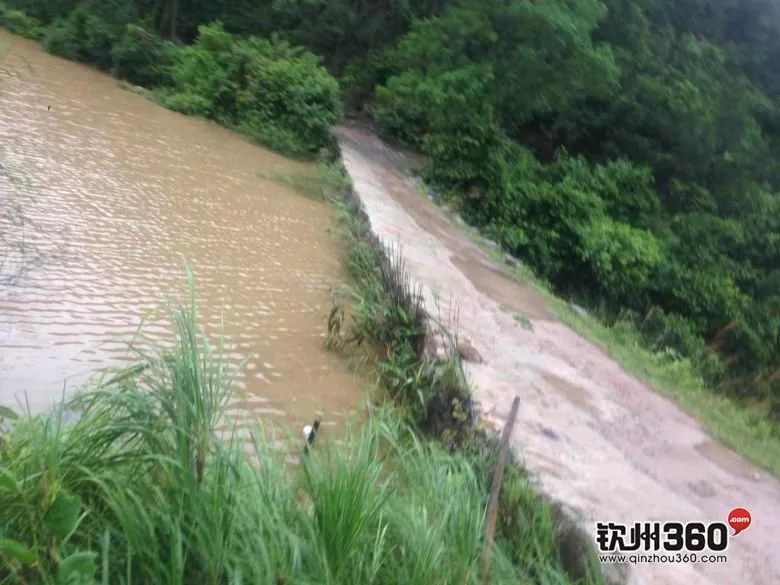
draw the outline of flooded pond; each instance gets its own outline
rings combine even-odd
[[[36,44],[0,31],[0,404],[15,405],[27,399],[35,411],[49,406],[66,388],[74,388],[97,369],[118,364],[127,357],[127,343],[144,317],[170,293],[185,293],[184,263],[189,260],[196,276],[201,319],[209,332],[225,331],[235,358],[248,357],[234,406],[254,418],[274,418],[298,424],[323,411],[326,422],[336,420],[358,403],[363,385],[339,358],[322,348],[332,287],[343,283],[338,236],[332,232],[334,212],[324,203],[300,195],[262,176],[311,171],[310,166],[289,160],[247,142],[220,126],[164,110],[142,97],[119,87],[116,80],[91,69],[44,54]],[[146,333],[164,335],[164,327],[151,323]]]

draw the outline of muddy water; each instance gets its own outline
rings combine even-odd
[[[232,343],[232,358],[248,357],[235,405],[252,417],[276,417],[292,422],[310,421],[315,411],[324,411],[326,421],[338,419],[358,401],[362,384],[337,357],[322,348],[331,287],[342,282],[337,235],[331,234],[332,212],[327,206],[260,177],[313,170],[248,143],[217,125],[166,111],[138,95],[118,87],[116,80],[90,69],[46,55],[34,44],[0,31],[0,273],[0,403],[12,405],[25,398],[37,410],[85,380],[95,369],[116,364],[127,357],[127,344],[140,322],[167,294],[186,291],[183,267],[187,259],[195,272],[203,322],[210,332],[222,330]],[[152,336],[165,336],[163,325],[152,320],[145,330]]]

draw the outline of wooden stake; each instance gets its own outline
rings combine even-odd
[[[501,436],[498,458],[495,467],[492,480],[487,512],[485,539],[483,554],[483,580],[485,584],[489,583],[491,555],[496,526],[500,491],[508,454],[509,442],[513,429],[519,406],[520,399],[516,396],[513,401],[509,416]]]

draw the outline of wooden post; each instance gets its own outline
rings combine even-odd
[[[513,401],[509,415],[501,436],[498,458],[494,469],[487,511],[485,538],[483,554],[483,580],[485,584],[489,583],[491,555],[496,526],[500,491],[508,454],[509,442],[513,429],[519,406],[520,399],[516,396]]]

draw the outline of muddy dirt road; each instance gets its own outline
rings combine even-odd
[[[498,428],[503,425],[515,393],[522,399],[512,447],[521,456],[539,489],[563,505],[589,534],[595,534],[596,521],[611,521],[630,524],[641,520],[722,522],[733,507],[746,507],[754,520],[749,529],[730,540],[725,564],[645,564],[630,567],[627,582],[634,584],[728,585],[735,584],[772,585],[780,584],[780,558],[776,533],[780,526],[780,486],[776,480],[710,438],[698,423],[672,403],[630,376],[600,350],[551,317],[542,298],[532,290],[509,278],[474,244],[457,231],[434,205],[419,195],[401,170],[406,161],[369,133],[353,128],[342,128],[338,131],[344,162],[376,234],[390,245],[400,242],[413,279],[423,284],[427,310],[434,312],[451,302],[459,307],[459,337],[468,338],[485,362],[465,364],[484,417]],[[533,329],[515,319],[506,306],[529,317]]]

